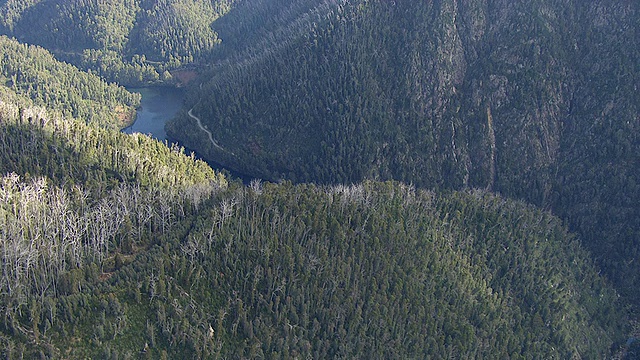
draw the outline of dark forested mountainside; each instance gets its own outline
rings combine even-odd
[[[36,34],[40,13],[61,37],[46,41],[90,44],[89,50],[55,49],[57,55],[81,56],[144,82],[157,77],[157,71],[203,55],[219,33],[229,37],[230,47],[221,46],[210,82],[196,85],[205,96],[192,95],[188,113],[169,129],[209,157],[272,178],[358,183],[350,186],[252,182],[249,187],[232,182],[174,144],[169,146],[142,135],[125,135],[113,128],[114,111],[134,104],[137,97],[59,61],[42,49],[2,38],[0,106],[0,355],[7,359],[48,358],[606,358],[619,349],[638,347],[629,334],[628,304],[600,273],[592,254],[626,295],[634,294],[637,221],[635,129],[638,122],[633,84],[615,78],[638,77],[632,35],[637,29],[636,4],[547,2],[532,4],[448,0],[423,4],[404,1],[294,1],[286,11],[286,1],[236,1],[227,21],[209,28],[209,15],[226,13],[231,2],[166,1],[72,2],[0,0],[3,30]],[[122,54],[151,37],[158,61],[133,53],[130,63]],[[546,207],[563,216],[583,237],[579,240]],[[424,189],[395,182],[360,181],[368,178],[405,180]],[[246,31],[265,31],[248,37],[244,46],[239,35]],[[534,205],[496,195],[492,191],[526,199]],[[423,188],[467,188],[435,192]],[[588,37],[575,35],[593,25]],[[118,18],[122,28],[106,26]],[[572,48],[560,46],[572,38]]]
[[[203,162],[145,136],[125,134],[76,119],[64,118],[59,111],[34,106],[32,99],[0,85],[0,256],[0,347],[5,358],[117,358],[142,355],[153,358],[290,357],[508,357],[605,357],[624,342],[628,321],[615,291],[600,278],[587,254],[554,216],[541,210],[480,191],[438,195],[401,184],[368,182],[350,187],[254,183],[249,187],[231,184]]]
[[[200,60],[220,41],[210,24],[230,9],[232,1],[224,0],[176,0],[166,1],[144,0],[119,0],[115,1],[79,0],[61,2],[54,0],[1,0],[0,5],[0,32],[15,37],[22,42],[40,45],[54,52],[57,57],[73,62],[77,66],[95,71],[105,78],[128,84],[152,83],[159,80],[168,81],[170,75],[164,71]]]
[[[224,64],[236,66],[242,63],[250,62],[261,58],[264,54],[281,50],[297,38],[306,34],[309,28],[314,23],[322,22],[336,6],[345,1],[326,0],[237,0],[233,4],[232,10],[214,22],[212,26],[222,41],[211,54],[211,61],[218,66]]]
[[[489,357],[493,356],[604,357],[624,341],[627,321],[615,291],[604,283],[585,252],[554,215],[480,191],[439,195],[396,183],[369,182],[352,187],[252,183],[250,187],[232,185],[202,162],[141,134],[129,135],[49,113],[6,89],[0,103],[0,242],[1,266],[0,277],[0,340],[5,358],[41,357],[48,358],[128,357],[143,353],[153,358],[290,357]]]
[[[132,94],[122,87],[112,84],[107,84],[98,77],[81,71],[71,65],[58,61],[46,50],[39,47],[22,44],[12,39],[0,35],[0,86],[6,87],[3,91],[11,91],[22,97],[30,99],[35,105],[58,111],[65,116],[79,118],[86,122],[116,128],[122,127],[135,117],[135,109],[140,103],[140,94]]]
[[[339,2],[327,12],[324,20],[310,24],[303,36],[297,35],[279,51],[259,52],[260,57],[219,74],[214,74],[194,93],[191,112],[201,120],[200,124],[186,114],[168,125],[168,133],[208,159],[265,179],[288,179],[299,182],[352,183],[367,179],[395,179],[429,188],[485,188],[550,209],[569,221],[604,268],[625,293],[640,299],[638,291],[640,218],[637,163],[640,159],[638,128],[640,56],[638,2],[551,0],[535,2],[517,1],[358,1]]]

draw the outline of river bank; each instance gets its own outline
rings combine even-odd
[[[175,143],[179,144],[179,141],[168,137],[164,128],[167,121],[173,118],[183,109],[185,93],[184,89],[171,87],[146,87],[142,88],[129,88],[128,91],[137,92],[142,95],[141,104],[136,113],[135,121],[121,131],[125,133],[140,133],[147,134],[160,141],[170,144]],[[247,185],[253,178],[244,174],[236,172],[221,165],[207,160],[199,156],[196,151],[189,149],[185,149],[186,153],[194,153],[196,157],[201,159],[208,163],[213,169],[225,173],[231,177],[240,180]],[[213,144],[223,150],[214,140],[211,133],[200,124],[203,131],[207,131]],[[190,111],[189,116],[193,118],[198,118]]]

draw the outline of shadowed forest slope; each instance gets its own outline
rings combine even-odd
[[[394,179],[433,189],[483,188],[548,208],[569,221],[573,230],[578,231],[600,264],[624,292],[638,298],[640,216],[637,164],[640,160],[638,77],[640,73],[638,2],[549,0],[536,2],[475,0],[469,1],[446,0],[429,2],[395,1],[336,1],[321,20],[310,22],[302,35],[295,33],[280,51],[262,53],[250,62],[238,64],[203,81],[189,106],[214,135],[217,148],[186,114],[168,125],[168,133],[206,158],[248,174],[270,180],[287,179],[297,182],[355,183],[365,179]]]
[[[99,1],[0,0],[0,25],[5,32],[77,49],[50,49],[58,55],[95,57],[89,68],[114,55],[113,67],[85,73],[54,58],[48,50],[0,37],[0,159],[0,354],[7,359],[34,358],[583,358],[596,359],[635,354],[640,343],[630,338],[629,300],[638,301],[638,180],[637,6],[636,2],[545,0],[531,3],[481,0],[397,1],[117,1],[110,7]],[[278,183],[253,181],[248,187],[225,177],[180,147],[117,131],[118,111],[134,107],[139,97],[90,73],[133,76],[142,83],[154,82],[160,72],[198,59],[211,65],[207,73],[193,84],[182,116],[168,125],[168,132],[208,159]],[[33,22],[60,36],[48,37]],[[136,52],[148,45],[154,56]]]

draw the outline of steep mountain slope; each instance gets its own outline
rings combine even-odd
[[[530,207],[480,192],[436,195],[398,184],[368,182],[361,185],[329,187],[276,185],[254,186],[222,201],[206,219],[202,219],[182,245],[192,250],[196,272],[214,274],[210,280],[193,284],[199,298],[221,309],[217,317],[232,328],[215,328],[216,340],[221,341],[222,352],[251,357],[374,358],[479,358],[516,356],[550,358],[602,358],[609,350],[598,350],[597,337],[606,345],[618,324],[601,310],[614,298],[596,281],[588,259],[555,217]],[[235,340],[225,344],[226,335]]]
[[[135,108],[140,104],[140,95],[130,93],[122,87],[102,81],[98,76],[80,71],[76,67],[56,60],[51,53],[40,47],[22,44],[15,40],[0,35],[0,48],[2,52],[0,59],[0,85],[7,87],[5,92],[12,92],[21,97],[30,99],[33,104],[57,111],[66,116],[79,118],[86,122],[106,127],[119,128],[132,121],[135,116]]]
[[[50,353],[50,339],[47,333],[58,320],[65,323],[65,306],[71,303],[57,301],[81,291],[90,297],[82,283],[86,271],[93,284],[103,281],[97,278],[131,261],[134,255],[150,247],[155,239],[169,232],[177,222],[184,218],[205,199],[226,185],[226,180],[203,163],[142,135],[125,135],[116,130],[87,125],[78,120],[60,118],[56,113],[49,114],[44,108],[29,107],[12,103],[9,91],[2,91],[0,102],[0,242],[1,263],[0,270],[0,341],[3,356],[9,359],[24,357],[32,358],[42,352],[52,358],[67,357],[55,352]],[[98,315],[92,306],[84,303],[84,314],[91,317]]]
[[[125,357],[141,352],[151,357],[260,357],[283,358],[299,357],[434,358],[456,357],[469,358],[485,357],[602,358],[623,341],[624,317],[619,313],[616,293],[606,287],[579,246],[553,216],[525,205],[478,192],[437,196],[398,184],[366,183],[358,186],[318,188],[314,186],[260,185],[223,192],[201,205],[197,215],[183,218],[164,235],[157,233],[147,251],[110,257],[102,269],[92,263],[61,274],[54,296],[50,290],[38,293],[39,302],[28,302],[19,309],[27,316],[19,317],[15,308],[0,324],[0,342],[16,356],[38,354],[54,358]],[[21,195],[39,191],[22,186]],[[15,194],[4,179],[3,191]]]
[[[193,156],[142,135],[126,135],[108,127],[62,116],[54,101],[52,110],[34,106],[32,99],[0,85],[0,348],[5,358],[221,358],[363,357],[370,358],[482,357],[603,358],[623,343],[628,322],[616,291],[605,282],[581,246],[556,217],[533,206],[480,191],[434,193],[398,183],[365,182],[354,186],[331,186],[252,183],[250,187],[232,183]],[[65,87],[41,87],[34,93],[46,100]],[[51,78],[51,68],[44,66],[37,78]],[[26,51],[24,62],[39,53]]]
[[[86,69],[90,69],[113,81],[130,84],[154,82],[160,80],[168,80],[165,70],[202,60],[220,40],[211,27],[212,22],[230,9],[232,1],[186,0],[157,1],[153,0],[120,0],[114,1],[78,0],[61,2],[52,0],[1,0],[0,5],[0,32],[15,37],[22,42],[40,45],[52,51],[59,57]]]
[[[367,179],[396,179],[429,188],[484,188],[549,208],[570,221],[613,280],[622,285],[624,292],[640,298],[637,287],[640,264],[637,259],[640,232],[637,183],[639,104],[637,85],[640,74],[638,2],[550,0],[534,2],[516,1],[361,1],[335,2],[322,21],[311,23],[302,37],[295,33],[280,51],[258,52],[259,56],[221,73],[215,73],[192,95],[193,112],[212,135],[213,142],[188,114],[168,125],[168,133],[208,159],[262,178],[329,183],[352,183]]]
[[[222,62],[236,66],[242,62],[252,61],[261,58],[264,54],[280,50],[296,38],[304,35],[314,23],[321,22],[344,1],[328,0],[268,0],[235,0],[231,10],[213,23],[212,27],[223,41],[211,53],[211,58],[218,67]]]

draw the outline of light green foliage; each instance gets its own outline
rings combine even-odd
[[[0,348],[5,358],[550,358],[607,358],[625,341],[629,300],[637,299],[638,193],[636,184],[638,79],[637,3],[550,1],[497,3],[482,1],[239,1],[153,0],[41,2],[1,0],[0,29],[24,39],[40,39],[58,53],[102,74],[141,84],[171,78],[172,66],[214,58],[210,80],[197,85],[188,98],[191,116],[173,122],[168,130],[207,157],[266,178],[316,182],[320,184],[231,183],[194,156],[142,135],[125,135],[114,129],[114,111],[135,105],[138,97],[56,60],[45,50],[1,37],[0,142]],[[397,179],[413,185],[364,179]],[[623,298],[607,283],[615,282]],[[207,127],[202,132],[193,116]]]
[[[226,295],[227,328],[230,344],[222,348],[237,356],[241,343],[245,353],[279,357],[287,350],[291,356],[322,358],[340,357],[395,358],[457,357],[476,358],[519,356],[553,358],[566,358],[579,354],[585,357],[603,357],[613,339],[609,338],[623,322],[622,318],[610,317],[617,296],[598,279],[587,257],[555,217],[532,208],[481,192],[451,194],[439,196],[397,184],[368,182],[360,185],[329,187],[274,185],[254,186],[223,200],[182,245],[188,247],[193,242],[195,266],[214,276],[217,292]],[[204,294],[209,283],[204,282],[198,294]],[[602,341],[587,346],[585,338]]]
[[[3,15],[0,32],[17,38],[22,42],[40,45],[55,53],[58,57],[85,69],[90,69],[104,77],[125,84],[142,84],[157,83],[160,79],[159,72],[202,61],[220,41],[210,25],[231,8],[231,0],[174,0],[168,1],[142,0],[123,0],[111,1],[85,0],[62,2],[47,0],[35,2],[28,0],[11,0],[2,4]]]
[[[0,134],[0,172],[6,173],[14,172],[21,175],[46,176],[60,184],[80,182],[91,188],[102,189],[121,182],[134,182],[146,186],[179,189],[204,183],[212,182],[222,186],[227,182],[201,160],[196,160],[193,155],[187,156],[183,153],[183,149],[175,145],[170,147],[147,136],[140,134],[127,135],[116,130],[87,125],[77,120],[60,118],[49,114],[43,108],[20,108],[12,104],[0,101],[1,126],[3,130]]]
[[[570,357],[603,358],[614,341],[620,341],[624,320],[617,308],[617,296],[597,275],[588,258],[557,218],[534,208],[479,191],[438,196],[400,184],[368,182],[360,185],[328,187],[279,185],[253,183],[250,187],[230,189],[208,202],[194,216],[185,218],[150,251],[131,257],[105,281],[87,276],[77,279],[73,270],[62,277],[63,292],[56,297],[59,318],[54,320],[48,336],[44,324],[49,318],[45,306],[33,308],[41,316],[37,329],[53,354],[67,353],[70,357],[97,356],[106,351],[121,353],[147,348],[152,358],[166,352],[173,357],[214,358],[218,357],[407,358]],[[76,291],[79,286],[92,291],[84,291],[84,301]],[[76,346],[68,342],[69,336],[81,339]],[[87,312],[97,312],[101,316],[81,317]]]
[[[87,125],[77,120],[64,119],[41,108],[19,106],[0,100],[0,173],[5,174],[0,180],[0,251],[3,265],[0,270],[0,298],[3,308],[0,324],[0,343],[17,351],[3,354],[10,358],[21,352],[30,357],[42,352],[48,357],[85,357],[86,351],[93,355],[92,349],[84,346],[94,340],[98,341],[137,331],[130,323],[139,320],[120,305],[113,293],[105,294],[95,287],[110,273],[131,262],[136,254],[149,248],[161,237],[170,233],[206,200],[227,186],[226,179],[202,162],[184,154],[180,148],[167,146],[143,135],[127,135],[114,130]],[[71,343],[69,336],[83,336],[83,344],[62,356],[56,341]],[[31,345],[19,339],[36,340]],[[108,300],[108,306],[96,305]],[[93,325],[93,319],[101,320]],[[89,328],[82,327],[88,322]]]
[[[4,36],[0,36],[0,48],[2,52],[0,59],[0,86],[7,87],[20,96],[31,99],[35,105],[59,111],[65,116],[79,118],[86,122],[106,127],[118,128],[123,126],[134,116],[134,112],[140,101],[140,94],[130,94],[125,88],[112,84],[107,84],[98,77],[94,75],[82,72],[73,66],[56,60],[48,51],[39,47],[21,44]]]

